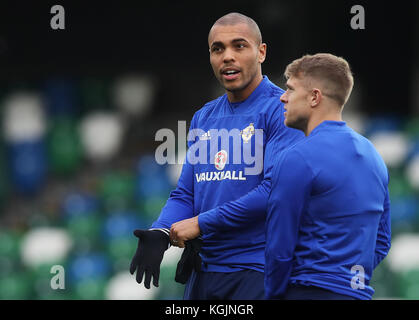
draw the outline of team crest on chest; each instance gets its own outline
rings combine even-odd
[[[224,150],[222,150],[218,152],[217,153],[215,156],[215,162],[214,162],[216,169],[221,170],[223,170],[227,162],[228,155],[226,151]]]
[[[254,134],[255,133],[255,129],[253,123],[249,123],[251,124],[240,132],[244,143],[248,143],[248,142]]]

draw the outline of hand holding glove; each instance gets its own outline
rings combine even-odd
[[[183,252],[180,260],[178,263],[176,272],[175,281],[185,285],[193,270],[197,272],[201,271],[201,258],[199,254],[202,246],[202,238],[196,238],[191,240],[185,241],[185,248]]]

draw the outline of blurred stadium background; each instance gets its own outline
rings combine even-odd
[[[131,232],[137,228],[147,228],[158,215],[178,177],[180,165],[156,165],[154,152],[159,143],[153,140],[158,129],[168,128],[177,133],[177,121],[190,120],[194,112],[206,102],[222,93],[209,66],[206,38],[209,28],[218,17],[233,10],[252,16],[259,24],[268,47],[268,57],[263,70],[276,84],[283,85],[282,71],[288,62],[306,53],[331,52],[348,58],[355,75],[355,89],[343,116],[349,125],[372,140],[389,166],[393,239],[390,254],[376,270],[372,280],[376,299],[419,299],[419,59],[418,55],[419,5],[412,1],[391,9],[377,4],[349,1],[260,1],[233,1],[228,4],[210,2],[194,5],[156,1],[151,4],[117,4],[65,2],[55,3],[46,1],[42,4],[1,3],[0,12],[0,121],[1,131],[0,158],[0,299],[182,299],[183,286],[174,282],[174,272],[182,250],[172,247],[166,254],[162,265],[160,287],[146,290],[128,272],[130,260],[138,244]],[[366,11],[366,30],[355,31],[350,28],[350,7],[355,4],[363,4]],[[66,11],[66,29],[58,32],[50,29],[50,7],[61,3]],[[51,290],[52,265],[62,265],[65,269],[65,290]]]

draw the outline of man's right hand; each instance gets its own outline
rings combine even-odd
[[[131,262],[130,269],[130,273],[133,274],[137,269],[136,280],[140,285],[145,273],[144,286],[149,290],[152,276],[154,286],[158,287],[159,276],[160,272],[160,266],[163,258],[164,252],[168,247],[169,243],[169,236],[163,232],[158,230],[135,230],[134,235],[139,238],[136,252]]]
[[[199,254],[203,243],[202,239],[199,237],[185,242],[185,248],[183,252],[180,260],[178,263],[176,271],[175,281],[185,285],[194,269],[197,272],[201,271],[201,266],[202,262]]]

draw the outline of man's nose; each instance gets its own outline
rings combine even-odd
[[[286,103],[287,103],[286,93],[285,93],[281,95],[280,100],[281,102]]]
[[[226,48],[224,52],[224,54],[223,59],[225,63],[228,62],[235,61],[235,59],[234,54],[232,50],[228,48]]]

